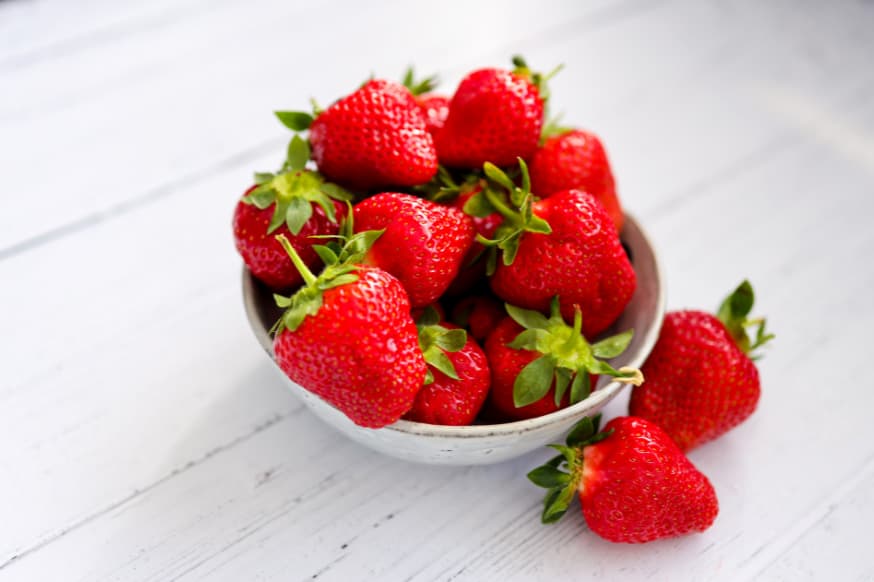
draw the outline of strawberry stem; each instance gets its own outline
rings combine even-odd
[[[289,256],[297,270],[298,270],[307,286],[311,286],[315,284],[317,278],[306,265],[288,240],[284,235],[281,234],[276,236],[277,239]]]

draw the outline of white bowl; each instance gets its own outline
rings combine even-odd
[[[456,427],[427,424],[402,420],[380,429],[370,429],[357,426],[332,405],[288,379],[283,373],[290,388],[320,418],[352,439],[382,453],[410,461],[433,464],[456,465],[473,465],[495,463],[515,458],[549,443],[561,441],[577,421],[598,412],[624,388],[625,384],[603,380],[588,398],[574,405],[541,417],[507,423]],[[604,336],[633,328],[634,336],[626,351],[610,362],[616,367],[627,366],[640,368],[656,342],[664,316],[665,302],[664,286],[654,249],[637,222],[627,215],[621,236],[637,275],[637,288],[628,307]],[[268,331],[279,316],[270,291],[243,268],[243,294],[247,316],[257,339],[269,356],[273,358],[272,339]]]

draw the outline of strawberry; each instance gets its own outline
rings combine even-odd
[[[276,112],[279,119],[290,128],[299,131],[308,128],[314,159],[320,172],[332,180],[349,187],[362,190],[370,190],[386,186],[414,186],[428,182],[436,173],[438,164],[432,135],[427,131],[425,117],[408,89],[399,84],[384,80],[370,80],[350,95],[341,99],[323,111],[317,111],[314,118],[307,113],[297,112]]]
[[[458,272],[464,258],[474,239],[474,230],[470,218],[458,210],[407,194],[390,192],[375,195],[360,202],[354,208],[354,232],[385,229],[384,232],[368,251],[364,259],[366,263],[384,269],[399,279],[408,293],[412,307],[420,307],[436,301],[444,292]]]
[[[312,248],[317,239],[310,237],[337,234],[338,228],[337,213],[344,211],[341,201],[351,199],[351,195],[338,186],[327,182],[317,173],[305,169],[305,165],[310,156],[309,148],[304,140],[297,136],[290,141],[288,157],[281,172],[277,173],[256,173],[256,184],[248,189],[235,208],[233,227],[236,248],[253,275],[274,290],[286,290],[302,284],[302,278],[274,235],[281,234],[287,237],[306,265],[312,269],[320,265],[319,257]]]
[[[443,127],[448,116],[450,99],[445,96],[437,94],[426,94],[415,98],[425,117],[427,130],[433,136]]]
[[[490,383],[490,374],[485,355],[479,345],[461,329],[454,325],[446,323],[440,324],[437,311],[427,311],[417,323],[420,346],[429,368],[425,383],[416,396],[413,406],[403,417],[408,420],[432,424],[461,426],[471,424],[476,417],[486,397]]]
[[[542,515],[542,523],[553,523],[566,514],[575,492],[579,498],[585,520],[593,532],[610,542],[641,543],[707,530],[718,515],[718,502],[714,489],[706,476],[697,470],[665,432],[655,424],[643,419],[632,417],[616,417],[606,425],[603,432],[598,432],[599,415],[593,420],[586,418],[576,425],[567,438],[565,445],[550,445],[561,453],[544,465],[531,471],[527,477],[535,484],[548,489]]]
[[[541,93],[541,85],[545,78],[531,72],[519,57],[513,60],[516,67],[513,71],[491,68],[474,71],[463,79],[452,98],[449,107],[449,112],[442,129],[435,134],[435,142],[440,162],[451,167],[479,169],[487,161],[500,166],[507,166],[515,163],[517,157],[527,158],[534,154],[539,142],[544,116],[544,97]]]
[[[521,186],[516,186],[504,172],[488,162],[483,166],[491,184],[482,191],[480,203],[489,204],[503,215],[504,221],[489,244],[502,251],[502,261],[496,261],[493,254],[491,286],[496,295],[507,302],[525,308],[546,311],[553,297],[560,296],[562,314],[570,322],[574,316],[574,305],[583,311],[583,333],[591,339],[604,331],[616,320],[630,300],[636,287],[636,276],[610,219],[603,207],[589,194],[576,190],[562,191],[542,200],[534,201],[525,163],[520,159]],[[499,196],[498,186],[507,192]]]
[[[504,307],[493,297],[489,295],[476,295],[467,297],[459,301],[452,310],[452,321],[457,324],[468,329],[471,335],[478,341],[484,341],[505,317]]]
[[[630,413],[659,424],[684,452],[716,438],[742,422],[755,411],[760,395],[759,373],[749,354],[773,338],[773,334],[766,333],[764,319],[747,320],[754,301],[753,289],[748,281],[744,281],[723,303],[716,316],[700,311],[681,311],[667,313],[658,340],[643,368],[647,378],[646,385],[633,390],[629,406]],[[746,327],[752,325],[757,327],[754,339],[748,336]]]
[[[621,231],[624,220],[623,212],[616,193],[615,182],[606,153],[600,140],[594,133],[579,129],[568,131],[549,137],[533,156],[530,163],[530,175],[533,192],[542,197],[547,197],[555,193],[571,189],[583,190],[594,196],[605,208],[613,221],[617,231]]]
[[[582,318],[578,308],[575,312],[574,327],[567,326],[560,312],[558,298],[554,298],[551,308],[551,315],[548,319],[539,312],[526,310],[507,304],[506,309],[509,316],[502,321],[486,340],[485,349],[492,375],[492,385],[490,393],[490,408],[506,419],[518,420],[544,415],[585,399],[597,381],[595,374],[606,374],[621,382],[639,385],[644,380],[639,370],[624,367],[617,370],[598,358],[612,358],[622,353],[632,338],[631,330],[590,345],[581,333]]]
[[[476,234],[487,239],[493,238],[503,219],[499,213],[487,209],[484,215],[477,215],[478,208],[469,208],[467,203],[479,193],[483,187],[482,182],[478,180],[470,184],[466,184],[459,187],[460,193],[447,204],[470,215]],[[474,241],[462,262],[461,269],[445,293],[451,296],[459,296],[467,294],[479,284],[486,280],[486,264],[484,253],[486,249],[480,242]]]
[[[277,304],[286,310],[277,324],[274,348],[276,362],[292,381],[321,397],[344,413],[356,424],[364,427],[379,428],[393,423],[410,409],[426,375],[426,364],[419,346],[417,329],[410,315],[410,307],[406,292],[398,280],[383,270],[357,264],[360,254],[347,252],[360,244],[365,249],[375,233],[364,233],[354,236],[337,255],[325,245],[316,248],[327,264],[318,278],[308,269],[285,237],[277,237],[304,279],[304,286],[290,297],[277,296]]]

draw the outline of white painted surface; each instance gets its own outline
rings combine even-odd
[[[0,179],[5,203],[0,218],[0,468],[0,580],[273,580],[300,579],[353,580],[699,579],[872,580],[866,544],[872,514],[872,382],[864,370],[872,325],[874,178],[874,6],[869,2],[564,2],[540,3],[454,2],[418,6],[398,1],[377,4],[204,1],[158,2],[7,0],[0,3]],[[274,167],[287,134],[269,116],[273,108],[303,106],[311,94],[325,103],[372,72],[396,76],[409,61],[453,81],[473,66],[502,63],[512,52],[523,52],[534,65],[567,64],[553,85],[556,110],[603,134],[625,202],[652,234],[667,273],[670,307],[712,307],[741,277],[750,276],[779,339],[761,363],[764,394],[758,413],[741,428],[690,455],[716,486],[722,510],[714,528],[701,535],[640,546],[613,546],[591,535],[575,512],[553,528],[537,523],[539,492],[523,477],[547,452],[484,468],[421,467],[372,453],[329,429],[291,397],[246,329],[229,226],[233,204],[254,170]],[[607,416],[622,414],[626,398],[610,403]]]

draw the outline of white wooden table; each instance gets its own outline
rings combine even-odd
[[[5,0],[0,5],[0,320],[0,580],[417,580],[874,580],[870,525],[874,520],[874,383],[869,369],[874,271],[874,3],[864,2],[447,1],[428,4],[203,0]],[[372,72],[397,78],[409,62],[442,75],[448,91],[466,70],[504,63],[516,51],[542,69],[567,64],[553,84],[555,110],[604,136],[626,205],[650,229],[668,275],[670,306],[712,308],[742,277],[750,276],[778,338],[760,366],[764,391],[759,411],[744,426],[690,455],[716,486],[722,513],[705,534],[639,546],[610,545],[589,533],[576,510],[555,527],[538,524],[540,492],[523,477],[547,452],[491,467],[444,468],[410,465],[363,449],[319,422],[288,393],[246,327],[240,298],[239,265],[228,226],[234,203],[256,169],[274,169],[289,135],[271,116],[272,109],[306,107],[310,95],[329,103]],[[624,413],[627,397],[610,405],[608,417]]]

